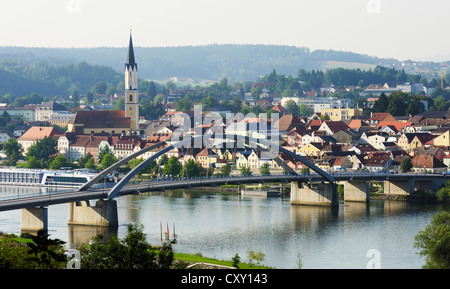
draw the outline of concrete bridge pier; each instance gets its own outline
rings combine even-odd
[[[103,200],[101,199],[96,202],[95,206],[90,206],[89,201],[85,201],[72,203],[69,203],[68,216],[68,225],[85,225],[90,226],[113,227],[118,227],[117,201],[113,200]]]
[[[334,183],[305,183],[291,182],[291,186],[290,201],[291,204],[306,205],[327,206],[337,206],[338,202],[337,185]]]
[[[344,190],[344,202],[366,202],[366,203],[370,202],[370,186],[369,182],[359,182],[351,181],[353,182],[345,181],[343,182]]]
[[[384,183],[384,194],[393,195],[409,195],[415,192],[415,183],[414,179],[410,179],[405,181],[401,181],[385,180]]]
[[[32,232],[36,232],[40,230],[48,231],[48,207],[34,207],[32,208],[27,208],[21,209],[21,231]]]

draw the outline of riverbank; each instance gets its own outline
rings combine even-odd
[[[228,261],[215,259],[201,256],[202,255],[197,254],[173,253],[176,260],[175,263],[179,263],[174,266],[180,269],[192,268],[199,269],[237,269],[233,265],[233,261]],[[256,264],[251,264],[239,262],[237,265],[239,269],[274,269],[276,268],[266,267],[264,265],[260,266],[254,265]]]

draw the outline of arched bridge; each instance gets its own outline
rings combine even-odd
[[[117,162],[100,173],[92,180],[76,191],[27,197],[0,201],[0,211],[22,209],[22,229],[31,230],[45,229],[47,225],[47,206],[56,204],[69,203],[68,224],[118,227],[118,222],[116,197],[140,192],[181,188],[189,188],[199,186],[210,186],[231,183],[291,182],[290,204],[298,204],[334,206],[338,204],[337,197],[336,182],[343,182],[345,199],[352,201],[369,201],[369,180],[384,181],[386,189],[394,194],[411,194],[418,185],[427,188],[441,185],[448,178],[441,174],[401,174],[352,172],[337,175],[327,173],[304,158],[267,140],[227,134],[211,139],[222,142],[232,141],[236,145],[240,142],[248,146],[252,144],[274,148],[278,151],[286,154],[303,163],[314,172],[310,174],[262,175],[249,176],[243,175],[221,177],[197,178],[182,178],[135,183],[129,183],[147,164],[175,148],[188,147],[197,141],[204,140],[204,136],[191,137],[171,143],[164,141],[145,148]],[[143,161],[126,175],[110,189],[92,187],[107,175],[122,165],[148,152],[162,147],[157,153]],[[95,206],[90,205],[88,200],[97,200]]]
[[[124,177],[112,188],[108,194],[108,199],[114,199],[127,183],[148,164],[159,157],[175,148],[181,148],[184,146],[188,146],[204,140],[205,136],[193,136],[171,144],[165,141],[153,145],[143,149],[123,159],[112,165],[103,171],[95,178],[80,188],[79,191],[86,191],[101,180],[105,176],[121,166],[149,151],[168,145],[168,146],[158,152],[138,165]],[[233,141],[235,145],[244,144],[248,145],[252,143],[262,146],[275,147],[276,151],[280,151],[289,155],[307,166],[325,180],[331,183],[334,183],[334,178],[329,174],[316,166],[306,159],[284,148],[265,139],[257,139],[246,136],[224,134],[224,135],[219,138],[209,136],[219,142]]]

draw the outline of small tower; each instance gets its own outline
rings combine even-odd
[[[137,65],[135,61],[132,39],[131,30],[129,44],[127,61],[125,65],[125,117],[130,117],[130,131],[139,131],[139,99],[138,90]]]

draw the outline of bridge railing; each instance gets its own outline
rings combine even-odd
[[[197,180],[230,179],[240,179],[252,177],[265,179],[273,179],[286,177],[311,178],[320,178],[321,176],[316,173],[304,173],[292,174],[286,173],[284,174],[255,174],[241,175],[243,174],[235,175],[215,175],[207,176],[185,177],[159,177],[152,179],[141,181],[133,181],[128,183],[128,185],[134,185],[151,184],[161,182],[192,181]],[[442,174],[407,173],[406,174],[389,172],[379,171],[375,172],[369,171],[344,171],[340,172],[329,172],[330,175],[337,178],[342,177],[344,178],[359,177],[388,178],[392,176],[428,176],[432,175],[437,176],[442,176]]]
[[[51,190],[56,188],[52,187],[43,187],[41,191],[37,192],[32,192],[28,191],[22,192],[18,191],[14,192],[15,191],[11,192],[2,191],[0,194],[0,201],[17,200],[21,199],[25,199],[35,197],[46,196],[50,197],[53,195],[61,194],[64,193],[74,191],[74,188],[63,188],[55,190]],[[27,187],[25,186],[20,187],[26,189]]]

